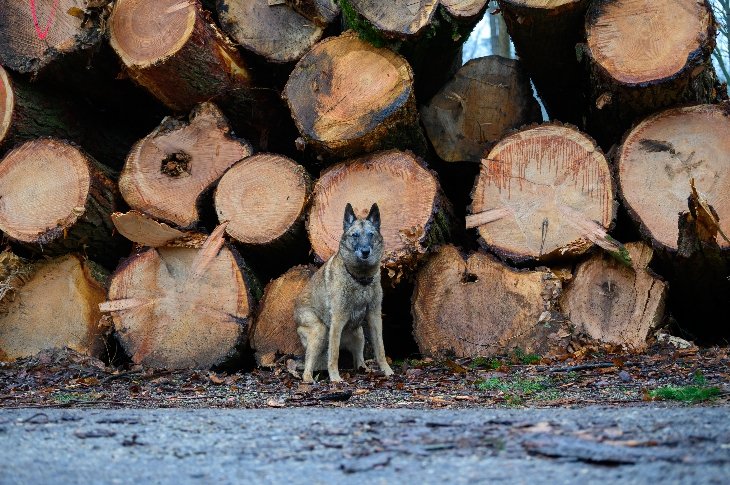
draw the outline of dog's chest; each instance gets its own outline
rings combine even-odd
[[[357,288],[351,292],[347,301],[347,306],[346,310],[349,316],[348,321],[348,325],[353,326],[357,326],[361,325],[373,300],[374,294],[372,287],[368,286],[367,287]]]

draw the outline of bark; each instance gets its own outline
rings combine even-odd
[[[711,54],[715,46],[715,27],[711,8],[706,1],[687,0],[671,1],[637,0],[614,2],[602,0],[592,3],[586,17],[587,40],[585,54],[591,78],[588,108],[588,130],[604,148],[608,149],[637,121],[661,109],[683,104],[711,103],[726,95],[720,87],[711,62]]]
[[[570,123],[580,127],[584,126],[585,101],[587,86],[587,75],[576,57],[576,45],[584,40],[584,17],[589,0],[498,0],[500,9],[519,58],[528,72],[545,107],[550,119]]]
[[[337,252],[342,232],[342,220],[345,206],[349,202],[359,216],[365,216],[373,203],[377,203],[380,209],[385,250],[382,263],[386,277],[393,282],[397,282],[405,275],[411,272],[422,256],[439,244],[449,240],[451,231],[451,207],[441,190],[436,175],[425,167],[422,161],[410,152],[391,150],[370,155],[333,166],[324,171],[315,185],[307,226],[312,249],[318,261],[326,261]]]
[[[564,349],[567,343],[565,339],[571,335],[567,323],[556,310],[562,282],[550,271],[517,271],[480,252],[464,257],[455,246],[445,245],[435,254],[418,273],[412,301],[412,311],[414,322],[413,333],[422,355],[438,357],[445,354],[456,357],[473,357],[505,354],[517,348],[527,352],[544,355],[550,351]]]
[[[198,0],[183,2],[179,0],[162,0],[151,3],[140,0],[118,0],[109,21],[111,44],[124,65],[129,76],[172,110],[187,111],[195,105],[252,85],[252,78],[243,60],[232,43],[216,28]]]
[[[298,62],[287,83],[284,92],[294,120],[305,144],[324,157],[348,157],[385,148],[411,148],[418,152],[424,152],[425,140],[418,124],[418,116],[413,89],[413,73],[406,60],[388,49],[375,47],[361,40],[352,31],[337,37],[329,38],[319,43]]]
[[[654,275],[648,267],[653,255],[653,249],[642,243],[628,243],[627,249],[631,257],[632,265],[628,267],[604,252],[595,255],[590,259],[579,265],[574,276],[561,297],[561,307],[578,332],[602,342],[622,345],[631,350],[640,351],[645,349],[651,333],[663,323],[668,285],[661,279]]]
[[[114,265],[119,254],[128,248],[122,239],[114,236],[110,214],[115,211],[120,199],[116,184],[107,177],[93,160],[69,142],[52,139],[38,139],[26,143],[9,152],[0,163],[0,192],[2,196],[0,207],[0,229],[10,238],[21,243],[35,251],[53,255],[73,251],[79,251],[103,264]]]
[[[242,269],[242,261],[234,252],[223,245],[223,230],[219,227],[201,249],[179,248],[166,248],[150,249],[134,255],[120,264],[110,281],[109,300],[101,305],[102,312],[111,312],[115,331],[122,346],[134,363],[152,367],[171,369],[192,368],[205,369],[230,363],[239,357],[241,348],[246,344],[247,328],[253,302],[249,283]]]
[[[439,157],[448,162],[466,161],[479,162],[486,154],[488,150],[510,130],[542,119],[539,106],[533,95],[528,76],[517,61],[497,56],[490,56],[471,60],[458,70],[454,78],[445,85],[421,111],[423,124],[434,148]]]
[[[315,266],[297,266],[292,268],[280,277],[272,281],[267,285],[259,305],[256,319],[250,333],[250,346],[254,350],[257,364],[263,366],[270,366],[274,364],[277,357],[285,355],[298,356],[304,356],[304,350],[296,329],[296,324],[293,318],[295,301],[299,294],[305,287],[309,280],[316,270]]]
[[[69,348],[81,353],[99,357],[104,349],[104,342],[99,325],[101,314],[97,306],[105,299],[105,273],[92,263],[75,254],[35,263],[21,259],[10,252],[6,251],[0,254],[0,361],[32,356],[43,350]]]
[[[595,242],[602,243],[615,217],[616,210],[613,183],[607,160],[591,139],[574,128],[552,123],[548,123],[520,131],[504,139],[495,146],[484,160],[472,194],[471,216],[467,216],[467,227],[476,227],[482,245],[502,257],[516,262],[565,258],[584,253]]]
[[[131,208],[153,217],[173,224],[182,229],[193,229],[199,222],[199,202],[202,194],[207,193],[223,174],[235,163],[253,153],[249,143],[232,135],[226,119],[213,103],[202,103],[191,112],[188,120],[168,117],[149,135],[135,144],[128,156],[119,181],[121,193]]]
[[[628,133],[617,153],[618,184],[624,205],[642,234],[655,248],[674,253],[678,250],[678,237],[677,214],[686,210],[688,197],[691,191],[690,182],[692,179],[697,189],[718,214],[722,232],[730,235],[730,200],[727,195],[730,184],[730,164],[726,155],[730,149],[730,103],[670,109],[656,114],[643,121]],[[724,251],[730,250],[730,244],[718,234],[715,240]]]

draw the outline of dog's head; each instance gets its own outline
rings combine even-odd
[[[379,209],[377,204],[373,204],[366,218],[360,220],[356,217],[352,206],[348,203],[345,209],[343,225],[344,231],[340,243],[340,252],[348,266],[372,266],[379,265],[383,252],[383,238],[380,232],[381,221]]]

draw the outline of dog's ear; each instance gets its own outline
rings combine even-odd
[[[381,221],[379,208],[377,204],[378,203],[374,203],[371,208],[369,213],[366,219],[374,225],[378,231],[380,231]]]
[[[352,225],[356,221],[356,217],[353,208],[350,203],[347,203],[345,210],[343,224],[343,230],[346,232]]]

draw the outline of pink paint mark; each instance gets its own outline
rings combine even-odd
[[[58,6],[60,0],[54,0],[54,2],[49,16],[46,22],[46,24],[43,30],[41,30],[38,18],[36,4],[35,0],[30,0],[30,5],[32,17],[36,33],[39,39],[43,40],[47,37],[54,20]]]

